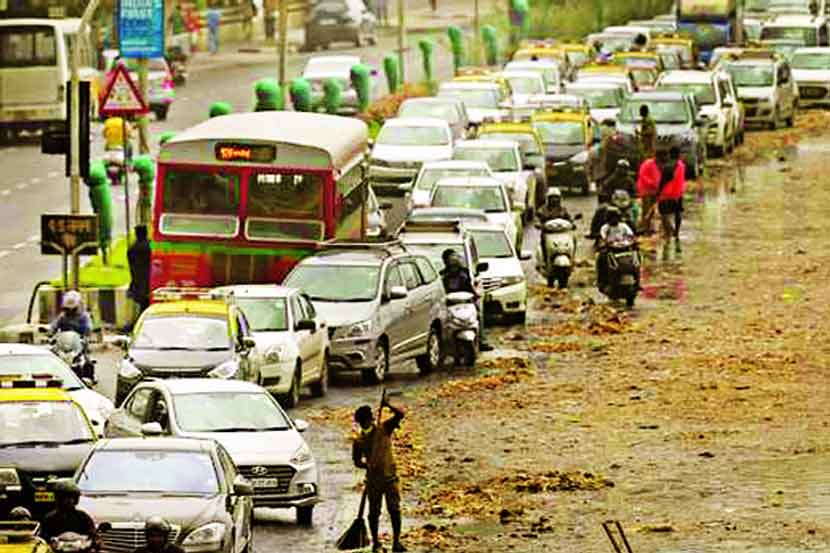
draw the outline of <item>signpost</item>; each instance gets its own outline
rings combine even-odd
[[[138,90],[123,62],[119,62],[115,68],[113,75],[106,88],[101,106],[101,114],[105,117],[122,117],[122,138],[124,145],[124,161],[123,182],[125,194],[125,217],[126,235],[129,239],[131,225],[130,220],[130,204],[128,170],[130,166],[130,154],[127,120],[129,118],[149,113],[149,108],[143,96]]]
[[[61,255],[63,260],[62,269],[64,288],[69,290],[68,260],[70,256],[75,257],[81,255],[96,255],[98,248],[98,221],[95,215],[59,214],[41,214],[41,255]],[[78,275],[73,275],[74,279],[78,279]]]

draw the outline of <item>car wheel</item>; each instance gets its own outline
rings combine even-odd
[[[440,368],[443,363],[443,346],[440,333],[437,327],[433,326],[430,330],[427,341],[427,349],[426,353],[416,358],[416,362],[421,374],[428,374]]]
[[[388,371],[388,353],[386,344],[382,341],[378,341],[375,352],[375,363],[373,368],[369,369],[364,369],[362,372],[363,381],[367,384],[377,384],[383,381]]]
[[[313,520],[313,514],[314,506],[308,506],[306,507],[298,507],[296,513],[296,517],[298,525],[306,527],[312,526]]]
[[[329,376],[327,356],[325,353],[324,356],[321,368],[321,372],[319,380],[311,384],[311,392],[314,397],[322,397],[326,395],[328,387]]]
[[[292,378],[292,382],[288,392],[281,397],[280,400],[284,407],[289,408],[294,408],[299,402],[300,396],[301,368],[298,366]]]

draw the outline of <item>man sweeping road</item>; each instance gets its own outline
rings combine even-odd
[[[394,416],[381,422],[380,412],[376,425],[371,407],[365,404],[356,410],[354,418],[360,427],[359,432],[353,443],[352,455],[355,466],[366,469],[366,481],[369,510],[368,518],[374,552],[383,550],[378,535],[380,517],[383,498],[385,498],[393,530],[393,552],[403,552],[407,550],[400,541],[401,527],[400,494],[398,484],[397,468],[392,443],[392,435],[399,425],[404,416],[404,412],[401,408],[391,405],[384,394],[380,409],[389,408]]]

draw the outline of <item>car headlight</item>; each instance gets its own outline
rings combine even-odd
[[[183,546],[194,545],[198,545],[217,544],[222,542],[225,534],[225,525],[217,522],[204,525],[198,528],[189,534],[182,543]]]
[[[267,361],[273,363],[278,362],[282,360],[286,360],[288,356],[287,348],[283,345],[272,345],[267,351],[265,355]]]
[[[9,468],[0,468],[0,486],[7,488],[14,487],[19,487],[21,483],[19,476],[15,468],[7,467]]]
[[[517,276],[509,276],[501,278],[501,286],[508,286],[518,284],[524,282],[524,277],[516,275]]]
[[[125,358],[126,359],[122,359],[120,366],[119,375],[124,378],[130,380],[140,377],[142,373],[130,360]]]
[[[372,320],[366,320],[354,324],[342,327],[337,337],[344,338],[355,338],[368,337],[372,329]]]
[[[588,159],[588,151],[583,151],[571,157],[570,160],[571,163],[583,165],[587,163]]]
[[[294,452],[289,461],[293,464],[301,465],[306,464],[312,461],[312,454],[311,450],[307,444],[304,443]]]
[[[213,378],[228,379],[234,378],[239,370],[239,363],[235,360],[229,360],[222,363],[208,373],[208,376]]]

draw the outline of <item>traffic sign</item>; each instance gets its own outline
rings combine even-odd
[[[97,255],[98,239],[98,224],[97,215],[41,214],[41,255]]]
[[[123,62],[119,62],[114,69],[114,73],[107,85],[100,111],[103,116],[131,116],[145,114],[150,111],[148,106],[131,77]]]

